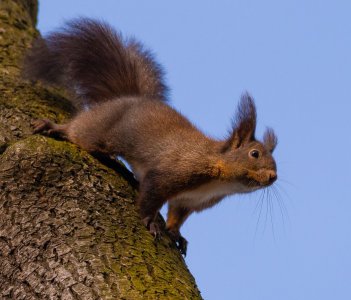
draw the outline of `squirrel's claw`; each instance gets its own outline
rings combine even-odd
[[[179,231],[173,232],[175,231],[169,230],[168,231],[168,232],[171,238],[175,243],[177,248],[184,257],[186,256],[187,251],[187,247],[188,243],[186,239],[181,235]]]
[[[187,252],[187,248],[188,242],[184,237],[180,236],[177,242],[177,247],[182,255],[184,255],[185,258]]]
[[[151,221],[149,217],[147,217],[142,220],[142,221],[145,226],[154,237],[155,240],[159,240],[161,237],[161,231],[160,227],[155,221]]]
[[[161,238],[162,234],[161,230],[159,226],[156,222],[151,222],[149,225],[149,232],[153,235],[155,240],[159,240]]]

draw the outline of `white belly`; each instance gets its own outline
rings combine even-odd
[[[202,185],[195,189],[189,190],[181,193],[174,197],[169,200],[172,204],[172,205],[185,207],[193,209],[200,209],[207,206],[213,199],[222,197],[238,193],[245,193],[250,191],[246,186],[238,182],[230,183],[216,180],[206,184]]]

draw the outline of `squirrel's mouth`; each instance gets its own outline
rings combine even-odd
[[[277,175],[275,170],[261,170],[257,172],[249,172],[245,178],[243,178],[244,180],[244,184],[249,187],[256,188],[260,188],[267,187],[273,184],[277,179]]]
[[[266,185],[264,185],[260,182],[254,179],[247,178],[243,178],[241,181],[243,185],[245,185],[248,189],[252,191],[252,190],[256,190],[265,186]]]

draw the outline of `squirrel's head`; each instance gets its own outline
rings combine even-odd
[[[268,128],[265,133],[262,142],[255,140],[256,118],[256,110],[253,98],[246,92],[241,98],[233,124],[233,128],[222,149],[225,160],[235,164],[235,168],[239,174],[236,174],[236,178],[250,190],[268,186],[272,184],[277,178],[277,170],[275,161],[272,154],[277,144],[277,138],[272,129]]]

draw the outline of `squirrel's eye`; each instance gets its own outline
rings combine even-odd
[[[254,149],[253,151],[252,149],[249,153],[250,156],[257,159],[258,157],[259,159],[260,153],[258,150]]]

